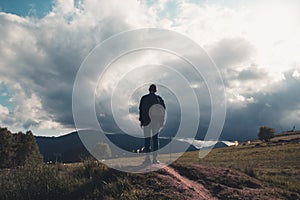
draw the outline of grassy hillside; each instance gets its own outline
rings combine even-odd
[[[162,169],[154,172],[143,174],[134,174],[117,171],[92,160],[87,160],[82,163],[71,164],[39,165],[32,163],[13,169],[5,169],[0,171],[0,199],[130,199],[210,199],[300,199],[299,175],[300,171],[300,158],[299,154],[300,146],[297,136],[292,138],[283,134],[284,139],[275,137],[272,142],[268,144],[257,141],[239,146],[214,149],[203,159],[198,158],[198,151],[188,152],[170,166],[162,165]]]
[[[236,147],[230,147],[218,149],[214,149],[203,159],[194,159],[198,156],[198,152],[187,152],[176,162],[180,164],[187,163],[195,163],[207,166],[224,167],[239,170],[253,177],[279,187],[300,193],[300,145],[299,141],[300,135],[285,135],[273,138],[271,143],[268,144],[257,141],[252,141],[252,144],[249,145],[245,143]]]

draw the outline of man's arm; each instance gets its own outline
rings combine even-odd
[[[166,107],[163,99],[159,96],[158,97],[160,100],[161,104],[164,108],[165,110],[166,108]]]
[[[142,97],[140,101],[139,108],[139,118],[141,128],[143,123],[142,122],[142,117],[143,113],[142,112],[143,108],[143,104],[144,98]]]

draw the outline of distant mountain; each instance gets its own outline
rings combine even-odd
[[[77,132],[72,132],[72,133],[65,135],[57,137],[46,137],[36,136],[36,140],[39,147],[40,152],[43,156],[45,162],[53,161],[66,162],[77,162],[81,160],[81,158],[84,158],[90,155],[82,143]]]
[[[57,137],[46,137],[36,136],[36,140],[39,147],[40,153],[43,155],[45,163],[50,161],[54,162],[56,161],[68,163],[73,162],[78,162],[87,157],[91,155],[90,154],[83,144],[77,132],[73,132],[66,135],[61,136]],[[140,148],[144,147],[144,139],[124,134],[109,134],[106,135],[109,140],[117,146],[129,152],[133,152]],[[191,143],[185,141],[181,141],[175,140],[172,145],[172,153],[178,152],[175,149],[182,149],[181,147]],[[160,138],[160,146],[161,148],[165,146],[170,143],[171,138]],[[215,144],[215,148],[223,147],[227,146],[223,143],[219,142]],[[198,149],[191,144],[187,150],[188,151],[193,151]],[[93,138],[97,138],[96,133],[91,132],[92,137],[91,141],[95,142]],[[166,149],[168,150],[162,151],[162,153],[169,153],[170,149]],[[112,155],[117,154],[112,148]]]

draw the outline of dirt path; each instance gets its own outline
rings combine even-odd
[[[203,185],[189,179],[179,174],[179,173],[169,166],[164,166],[162,169],[156,172],[159,177],[164,181],[168,181],[170,184],[175,186],[178,190],[178,192],[183,193],[181,194],[186,194],[186,198],[184,199],[197,200],[206,199],[204,200],[213,199],[218,199],[212,196],[212,195]]]

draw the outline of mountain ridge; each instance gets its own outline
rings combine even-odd
[[[77,131],[70,132],[71,133],[56,137],[35,136],[40,152],[43,156],[45,162],[62,162],[67,163],[78,162],[90,156],[91,155],[83,144]],[[144,138],[135,137],[119,133],[121,134],[107,134],[106,136],[112,143],[126,151],[130,152],[134,152],[138,149],[141,149],[144,145]],[[190,141],[182,140],[173,141],[174,145],[189,145],[186,151],[193,151],[198,150]],[[160,147],[163,147],[170,143],[173,138],[162,137],[160,140]],[[221,142],[215,144],[214,148],[218,148],[228,146]],[[175,153],[177,149],[173,149],[173,153]],[[167,150],[161,153],[169,153]],[[112,152],[113,154],[116,152]]]

